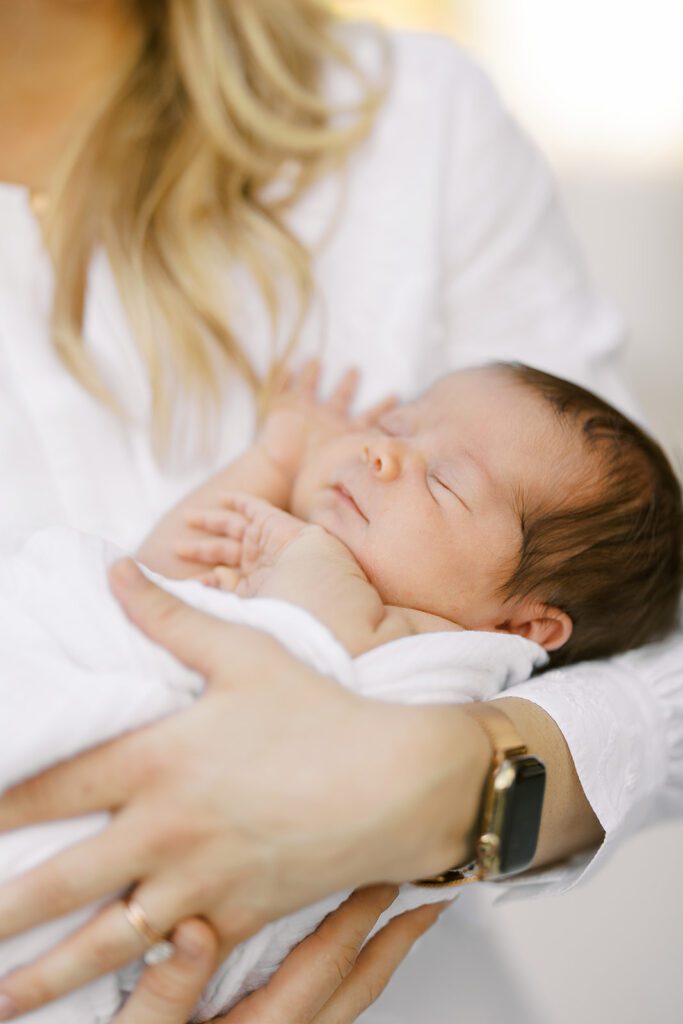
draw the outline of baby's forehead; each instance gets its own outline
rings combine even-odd
[[[438,411],[443,417],[462,415],[470,411],[480,411],[484,405],[494,415],[498,407],[495,403],[497,399],[508,398],[508,409],[521,405],[523,392],[530,393],[511,375],[506,373],[499,367],[478,367],[454,371],[439,378],[411,401],[407,402],[404,407],[423,413]]]
[[[586,453],[580,425],[571,417],[561,416],[545,396],[519,379],[502,365],[453,372],[438,379],[405,409],[441,443],[450,436],[456,445],[462,442],[476,455],[493,467],[497,464],[507,470],[508,481],[514,487],[533,483],[542,491],[556,483],[553,468],[561,469],[566,478],[574,478],[584,467]],[[554,465],[549,472],[536,472],[540,463],[546,463],[551,454]]]
[[[414,409],[421,414],[437,413],[443,421],[473,418],[476,423],[485,414],[487,421],[499,421],[503,423],[522,423],[529,427],[534,426],[545,433],[558,429],[568,434],[573,433],[576,425],[568,418],[560,416],[549,400],[538,390],[516,376],[513,369],[501,364],[457,370],[440,377],[411,402],[406,403],[405,408]]]

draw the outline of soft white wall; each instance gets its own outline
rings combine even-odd
[[[568,215],[580,240],[593,276],[602,292],[616,304],[627,327],[626,367],[629,380],[645,409],[656,432],[678,453],[683,453],[683,237],[683,166],[661,167],[630,174],[627,169],[604,170],[563,166],[560,160],[555,162]]]

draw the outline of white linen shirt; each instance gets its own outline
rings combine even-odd
[[[305,324],[297,358],[321,351],[327,386],[351,363],[363,370],[361,404],[395,391],[408,398],[444,371],[496,358],[520,360],[580,381],[630,411],[615,367],[622,330],[613,311],[595,299],[560,210],[551,176],[541,156],[505,111],[484,73],[453,44],[433,36],[392,35],[393,81],[373,133],[354,155],[343,178],[331,175],[316,185],[290,216],[290,225],[314,250],[318,295]],[[238,453],[252,437],[255,409],[242,381],[227,374],[212,448],[176,457],[171,465],[154,456],[149,389],[106,258],[97,253],[91,266],[85,321],[85,340],[129,414],[122,420],[76,385],[54,353],[47,328],[53,278],[25,188],[0,184],[0,475],[0,550],[10,551],[35,530],[53,524],[75,525],[131,549],[170,503]],[[567,740],[584,790],[607,834],[603,851],[644,823],[681,810],[683,803],[683,637],[614,659],[554,671],[506,692],[535,701],[554,718]],[[258,367],[268,359],[269,321],[256,289],[240,267],[228,267],[221,276],[229,318]],[[562,891],[578,877],[592,857],[588,855],[558,868],[525,876],[510,891]],[[180,402],[174,429],[181,446],[192,452],[193,416]],[[374,51],[356,28],[358,53],[371,63]]]

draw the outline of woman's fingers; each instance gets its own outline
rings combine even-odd
[[[149,742],[145,728],[137,732],[105,743],[46,770],[6,790],[0,798],[0,831],[7,831],[39,822],[59,820],[104,810],[114,810],[123,804],[130,794],[148,774],[148,760]]]
[[[188,606],[146,578],[131,559],[125,559],[114,564],[109,573],[110,586],[128,618],[153,641],[167,648],[169,652],[190,668],[196,670],[209,682],[216,670],[215,649],[225,649],[229,625],[211,616],[206,615]]]
[[[149,580],[129,558],[114,564],[110,571],[110,583],[112,591],[130,620],[152,641],[164,647],[181,662],[204,677],[208,684],[222,685],[230,690],[242,684],[251,687],[262,680],[266,684],[272,677],[273,664],[278,664],[280,671],[285,667],[300,665],[279,643],[267,634],[246,626],[230,623],[192,608]],[[164,724],[150,727],[150,732],[158,737]],[[137,761],[142,761],[146,747],[143,730],[136,734],[143,737],[143,753]]]
[[[0,984],[0,993],[10,999],[19,1014],[25,1013],[93,980],[102,975],[116,970],[142,955],[149,944],[131,924],[126,914],[124,901],[118,900],[104,908],[66,939],[35,961],[7,975]],[[165,901],[161,900],[155,907],[145,902],[145,915],[161,935],[171,930],[172,923],[164,919]]]
[[[403,914],[393,919],[373,937],[360,953],[353,969],[340,985],[322,1009],[313,1019],[312,1024],[350,1024],[377,999],[418,938],[434,924],[443,910],[450,904],[449,902],[428,905]]]
[[[394,901],[398,890],[394,885],[379,885],[354,892],[343,904],[320,924],[314,933],[304,940],[291,952],[265,987],[258,990],[238,1004],[222,1021],[226,1024],[260,1024],[267,1020],[277,1021],[281,1024],[307,1024],[314,1019],[352,969],[362,945],[383,911]]]
[[[164,963],[146,968],[136,988],[123,1009],[116,1017],[113,1024],[185,1024],[216,967],[218,940],[213,930],[204,920],[191,919],[178,924],[171,937],[175,947],[174,955]]]
[[[130,834],[125,824],[115,820],[107,830],[68,848],[44,863],[2,885],[0,889],[0,939],[22,932],[41,922],[63,916],[109,893],[115,892],[130,884],[131,879],[143,875],[147,866],[142,849],[136,849],[130,845]]]

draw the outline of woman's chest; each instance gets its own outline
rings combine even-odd
[[[14,206],[14,248],[0,239],[0,477],[5,495],[0,504],[0,549],[10,550],[38,528],[60,522],[106,536],[125,547],[134,545],[166,507],[248,444],[254,429],[254,404],[246,386],[236,376],[229,377],[211,429],[200,438],[189,403],[178,400],[174,412],[174,459],[158,457],[153,437],[148,380],[106,261],[96,259],[91,270],[85,324],[85,341],[126,412],[122,418],[92,398],[72,378],[55,353],[49,335],[50,275],[27,213]],[[434,225],[426,210],[400,209],[403,196],[388,190],[371,200],[371,186],[356,174],[352,191],[343,197],[333,181],[312,193],[296,212],[301,236],[316,244],[316,232],[337,213],[332,242],[318,247],[314,260],[316,287],[293,357],[295,362],[317,353],[324,363],[323,387],[329,387],[347,365],[357,365],[363,373],[360,402],[372,402],[390,391],[410,396],[439,372],[442,332],[438,302],[438,263],[434,246]],[[225,312],[253,362],[263,370],[271,352],[271,328],[261,295],[249,277],[235,268],[225,275]],[[284,345],[295,316],[294,303],[284,319],[279,343]],[[409,252],[400,242],[405,234],[412,238]]]

